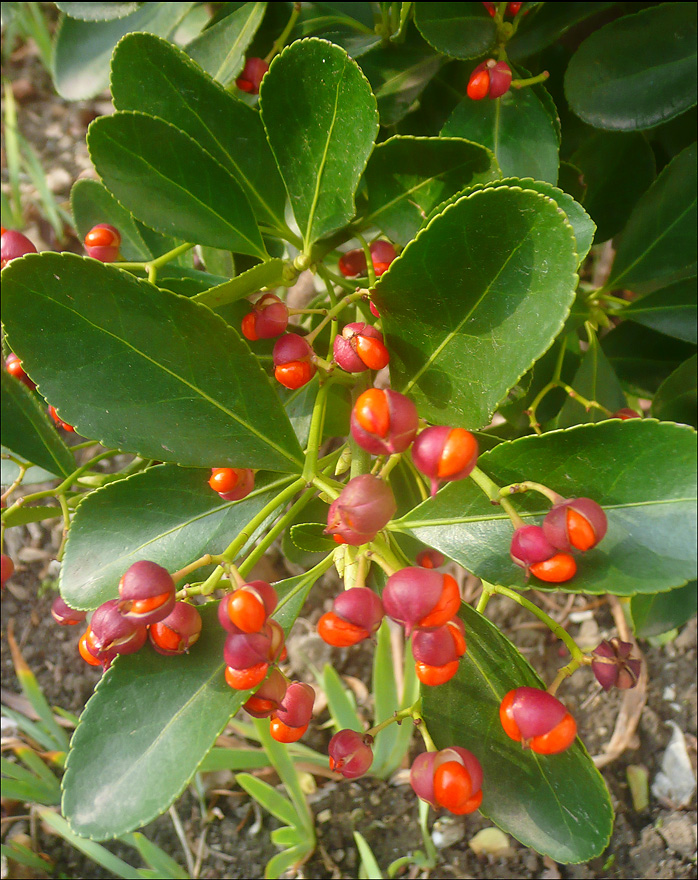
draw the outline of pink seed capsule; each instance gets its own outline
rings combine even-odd
[[[80,623],[85,619],[87,612],[73,609],[65,603],[61,596],[57,596],[52,603],[51,612],[53,619],[60,625],[74,625]]]
[[[435,549],[428,548],[418,553],[416,559],[417,565],[423,568],[432,569],[439,568],[445,563],[446,559],[444,555]]]
[[[363,249],[354,249],[342,254],[339,260],[339,270],[345,277],[352,278],[367,275],[367,267],[366,258]]]
[[[380,370],[389,363],[389,355],[383,340],[383,334],[370,324],[360,322],[347,324],[335,338],[333,345],[333,355],[336,362],[345,372],[356,373],[364,372],[369,369]]]
[[[269,68],[269,64],[261,58],[257,57],[248,57],[242,72],[236,80],[236,86],[242,91],[249,94],[258,95],[262,79]]]
[[[167,617],[149,627],[149,638],[153,647],[158,653],[168,656],[172,656],[188,652],[191,646],[199,639],[202,627],[202,620],[197,608],[186,602],[178,601]]]
[[[593,549],[605,536],[608,525],[607,518],[603,509],[598,503],[589,498],[572,498],[555,504],[545,518],[542,526],[545,536],[554,547],[564,552],[568,552],[573,548],[583,551]]]
[[[37,253],[37,250],[33,243],[24,235],[17,231],[11,230],[7,230],[0,236],[0,268],[4,268],[9,262],[30,253]]]
[[[394,246],[389,242],[385,240],[377,240],[370,245],[371,256],[375,274],[377,278],[385,273],[397,256]]]
[[[330,769],[340,773],[346,778],[353,779],[362,776],[371,766],[373,759],[372,745],[373,741],[372,737],[347,729],[343,729],[334,735],[330,741],[328,748]]]
[[[510,554],[513,561],[527,571],[531,565],[548,560],[556,555],[557,551],[547,538],[542,527],[535,525],[528,525],[517,528],[514,533],[511,541]]]
[[[638,682],[642,666],[642,660],[630,656],[634,648],[632,644],[614,637],[609,641],[603,640],[592,653],[592,658],[591,668],[594,675],[605,691],[609,691],[614,687],[621,689],[629,689],[635,687]]]
[[[224,657],[226,665],[234,669],[246,669],[259,664],[269,662],[272,649],[271,630],[265,626],[265,631],[257,633],[231,633],[227,636],[224,647]]]
[[[164,619],[174,609],[176,588],[173,579],[167,570],[156,563],[144,560],[135,563],[125,572],[119,583],[119,613],[124,617],[142,626],[150,625]]]
[[[456,617],[441,628],[430,631],[418,631],[414,633],[412,647],[413,655],[416,662],[426,664],[430,666],[440,667],[459,659],[466,651],[465,628],[461,619]]]
[[[419,424],[419,418],[416,407],[410,399],[400,393],[387,389],[371,388],[361,394],[357,399],[351,413],[351,433],[356,442],[364,449],[374,455],[404,452],[411,444],[416,436]]]
[[[287,306],[274,294],[266,293],[255,303],[252,311],[245,316],[242,323],[242,331],[244,336],[251,341],[279,336],[287,330],[289,314]]]
[[[404,626],[408,637],[416,629],[435,629],[443,626],[456,615],[460,607],[461,599],[457,582],[450,575],[435,571],[417,567],[407,567],[390,576],[382,595],[383,606],[387,615]]]
[[[452,428],[445,426],[434,426],[427,428],[418,435],[411,449],[414,465],[431,480],[431,496],[436,494],[441,483],[445,481],[453,481],[463,479],[471,473],[476,464],[478,455],[478,446],[475,437],[463,428]]]
[[[396,511],[396,504],[392,492],[387,484],[376,476],[365,474],[351,479],[339,496],[329,508],[326,533],[341,538],[339,542],[358,546],[370,542],[389,521]]]
[[[314,689],[308,684],[296,681],[289,685],[280,707],[275,714],[278,719],[285,725],[292,728],[302,728],[308,725],[311,718],[315,699]]]
[[[140,649],[147,639],[147,631],[146,627],[124,617],[119,610],[119,600],[108,600],[95,610],[90,623],[91,636],[87,644],[94,656],[103,661],[104,655],[111,655],[132,653]]]
[[[242,707],[253,717],[260,718],[271,717],[280,707],[288,689],[288,682],[285,677],[277,668],[273,668],[269,675],[248,699]]]

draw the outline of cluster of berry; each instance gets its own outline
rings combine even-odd
[[[505,16],[513,18],[518,14],[523,4],[522,2],[508,2],[505,11]],[[493,2],[483,2],[482,4],[486,9],[490,16],[494,18],[496,14],[496,4]],[[527,14],[528,10],[525,10],[523,15]]]
[[[516,529],[512,539],[510,551],[513,561],[540,580],[551,583],[563,583],[569,581],[577,572],[577,564],[570,552],[574,549],[584,552],[596,546],[607,533],[607,517],[598,503],[588,498],[563,499],[560,495],[541,525],[525,525]]]
[[[367,277],[367,262],[365,253],[363,249],[352,249],[341,256],[338,263],[339,270],[345,277],[350,278]],[[395,248],[391,243],[385,240],[380,239],[371,243],[369,248],[375,276],[380,277],[389,267],[397,255]]]
[[[174,580],[166,569],[151,561],[139,561],[130,566],[119,582],[119,598],[106,601],[94,611],[86,631],[79,640],[79,652],[86,662],[94,666],[100,665],[106,670],[117,655],[133,653],[141,649],[148,639],[155,650],[162,654],[171,656],[184,653],[197,641],[201,633],[202,623],[198,610],[187,602],[177,601]],[[73,625],[83,622],[87,612],[73,610],[59,597],[53,601],[52,616],[60,625]]]

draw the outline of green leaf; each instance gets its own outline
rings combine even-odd
[[[509,485],[524,479],[541,482],[567,497],[591,497],[603,507],[608,518],[608,531],[600,545],[580,558],[577,576],[559,589],[592,594],[609,593],[622,596],[670,590],[695,578],[696,434],[688,427],[646,419],[624,421],[614,420],[505,442],[480,456],[478,464],[498,485]],[[493,506],[471,479],[448,484],[437,494],[396,523],[398,527],[439,550],[488,582],[522,589],[526,584],[523,571],[511,562],[509,551],[513,528],[505,512]],[[526,523],[540,523],[550,506],[537,492],[515,497],[512,501]],[[533,579],[527,586],[539,586]]]
[[[60,507],[54,506],[27,506],[21,507],[3,517],[3,525],[8,528],[33,522],[38,522],[62,516]]]
[[[139,827],[162,813],[185,788],[206,753],[248,695],[248,691],[234,692],[224,681],[223,645],[227,634],[217,623],[215,602],[200,609],[203,620],[203,635],[185,656],[163,657],[148,647],[133,655],[121,655],[100,682],[84,710],[71,742],[63,783],[63,811],[73,829],[83,837],[109,839]]]
[[[361,222],[366,226],[377,225],[391,240],[405,246],[424,223],[424,218],[438,205],[454,194],[474,184],[497,178],[499,173],[490,151],[477,144],[456,138],[418,138],[407,136],[397,136],[377,145],[367,165],[365,176],[368,192],[368,214]]]
[[[464,138],[482,144],[492,151],[504,175],[523,178],[529,177],[555,184],[558,176],[559,156],[559,142],[554,121],[532,88],[511,90],[497,100],[472,101],[468,97],[458,104],[441,131],[441,136]]]
[[[423,42],[414,31],[414,37],[409,30],[405,44],[380,45],[361,58],[361,67],[369,80],[377,101],[381,126],[393,126],[417,106],[421,94],[443,65],[444,59]]]
[[[48,867],[48,862],[37,855],[28,847],[20,843],[15,839],[9,839],[8,844],[2,844],[0,848],[3,858],[11,860],[43,873],[45,873]],[[9,800],[11,795],[6,795]]]
[[[270,838],[275,845],[286,848],[298,845],[303,839],[304,835],[298,828],[294,827],[285,826],[271,831]]]
[[[75,833],[74,830],[64,818],[50,810],[39,808],[38,813],[42,821],[73,847],[104,868],[124,880],[140,880],[141,876],[140,872],[114,855],[104,847]]]
[[[325,664],[322,673],[321,686],[327,697],[329,711],[336,731],[348,729],[363,733],[363,726],[348,692],[335,669],[329,664]]]
[[[631,303],[623,312],[624,317],[662,333],[695,345],[698,341],[696,329],[697,313],[696,278],[689,278],[659,290]]]
[[[52,473],[68,476],[77,468],[72,453],[59,436],[56,428],[35,395],[31,392],[19,381],[2,369],[1,381],[2,385],[1,405],[2,444],[26,459]],[[24,366],[32,374],[28,361]],[[8,276],[9,272],[4,272],[3,282]]]
[[[118,110],[136,110],[164,119],[187,134],[229,171],[243,189],[258,220],[283,227],[286,193],[267,140],[258,112],[235,98],[207,75],[179,49],[166,41],[147,34],[138,33],[126,36],[116,48],[112,61],[112,89],[114,104]],[[148,81],[148,89],[143,88],[143,81]]]
[[[324,534],[326,525],[322,523],[306,523],[292,526],[290,530],[291,539],[297,548],[303,551],[312,553],[321,552],[330,552],[335,549],[336,544]]]
[[[11,343],[45,394],[83,436],[103,438],[107,446],[131,451],[156,460],[172,460],[188,466],[261,467],[291,472],[299,469],[301,454],[295,435],[271,384],[239,335],[207,308],[151,285],[109,265],[71,255],[46,252],[11,262],[4,274],[3,318]]]
[[[384,619],[378,631],[372,673],[372,690],[375,702],[374,711],[375,724],[391,717],[400,708],[395,677],[395,662],[391,642],[391,632],[388,622]],[[397,724],[391,724],[377,735],[374,750],[374,759],[371,770],[372,774],[383,778],[393,772],[395,768],[387,764],[401,729]],[[408,719],[404,724],[410,724]]]
[[[84,21],[105,21],[124,17],[138,10],[143,4],[138,2],[55,2],[58,9],[70,17]]]
[[[186,50],[190,57],[215,79],[224,85],[230,83],[241,71],[244,65],[246,52],[262,20],[267,4],[263,2],[245,4],[220,21],[209,27],[187,45]]]
[[[369,880],[382,880],[383,875],[372,851],[367,841],[360,832],[354,831],[353,834],[365,873],[365,877]],[[454,4],[437,4],[440,5],[456,5]]]
[[[288,825],[295,826],[299,824],[299,817],[290,801],[267,783],[260,779],[245,773],[239,773],[235,778],[237,783],[266,810],[278,819]]]
[[[484,779],[481,813],[524,844],[562,864],[584,862],[602,853],[609,840],[613,824],[613,810],[605,783],[579,740],[563,753],[550,756],[537,755],[506,736],[499,721],[499,705],[507,692],[519,686],[544,687],[532,668],[500,630],[466,604],[461,611],[467,634],[468,649],[454,678],[438,688],[422,688],[423,712],[428,728],[438,748],[445,748],[455,743],[472,751],[482,765]]]
[[[27,469],[22,482],[23,486],[38,483],[51,481],[57,478],[55,474],[39,467],[33,466]],[[0,484],[5,487],[13,484],[19,475],[19,466],[12,461],[3,458],[1,462],[1,469]],[[13,452],[3,445],[1,450],[3,454],[10,454],[26,463],[25,459],[17,453]]]
[[[696,5],[687,3],[662,3],[638,13],[612,21],[588,37],[571,59],[565,75],[565,93],[571,108],[582,120],[596,127],[613,130],[630,131],[650,128],[675,117],[696,104]]]
[[[307,250],[314,241],[344,226],[355,215],[354,195],[374,143],[378,128],[376,104],[368,83],[356,64],[341,48],[316,38],[294,42],[274,60],[261,86],[260,107],[263,122]]]
[[[312,849],[305,843],[279,853],[270,859],[266,866],[264,876],[266,880],[275,880],[283,875],[291,869],[295,869],[305,861]]]
[[[597,132],[581,144],[570,160],[581,170],[586,190],[583,204],[598,226],[596,237],[597,242],[607,241],[622,230],[638,200],[655,179],[655,161],[652,149],[644,136],[638,133],[619,133]]]
[[[143,558],[175,571],[207,552],[220,552],[245,525],[288,484],[288,479],[274,479],[257,473],[255,490],[244,499],[236,502],[224,501],[207,485],[208,472],[200,469],[187,469],[166,465],[150,468],[144,472],[108,485],[92,493],[83,500],[75,514],[66,545],[60,579],[62,597],[73,607],[84,610],[94,608],[117,595],[118,581],[129,566]],[[249,547],[256,536],[250,535]]]
[[[205,757],[197,769],[199,773],[210,772],[216,772],[222,770],[230,770],[234,771],[255,769],[270,766],[270,762],[263,750],[250,748],[238,749],[214,747]]]
[[[101,22],[86,22],[67,17],[61,18],[56,34],[53,65],[54,82],[59,95],[69,100],[79,100],[93,97],[109,87],[109,63],[115,45],[127,33],[133,31],[146,31],[165,37],[171,36],[181,21],[194,6],[193,2],[147,2],[127,17]],[[92,2],[83,5],[93,7]]]
[[[122,239],[120,252],[124,260],[131,262],[147,261],[156,256],[144,241],[139,228],[132,214],[120,204],[99,180],[81,179],[74,184],[71,190],[71,209],[78,238],[82,241],[90,230],[96,225],[102,223],[109,223],[118,229]]]
[[[627,390],[638,396],[651,396],[681,363],[695,353],[695,346],[672,338],[656,331],[635,323],[628,321],[622,323],[601,339],[601,345],[615,372]]]
[[[698,607],[698,585],[695,580],[684,586],[665,593],[658,593],[651,595],[640,595],[632,597],[630,604],[630,609],[635,635],[639,638],[646,638],[670,631],[683,625],[695,614]]]
[[[547,349],[563,325],[574,297],[576,258],[574,232],[553,200],[533,191],[504,187],[482,189],[462,198],[432,220],[405,249],[378,282],[375,296],[391,353],[391,376],[394,389],[413,396],[423,418],[440,423],[455,421],[465,427],[478,428],[487,424],[497,404],[538,357]]]
[[[613,2],[566,2],[539,4],[534,15],[524,17],[517,32],[507,44],[507,54],[511,60],[516,61],[532,56],[552,43],[580,22],[615,5]]]
[[[333,562],[332,553],[304,574],[273,583],[279,599],[274,617],[288,635],[305,602],[312,587],[325,571],[330,568]]]
[[[628,405],[623,390],[613,369],[595,337],[593,343],[584,354],[579,367],[571,383],[574,390],[588,400],[593,400],[605,407],[612,413]],[[578,424],[598,422],[607,419],[608,415],[596,408],[592,408],[587,411],[583,405],[572,397],[568,397],[556,421],[556,427],[563,428]]]
[[[279,286],[284,280],[285,261],[278,258],[274,258],[265,262],[257,264],[250,269],[231,279],[197,294],[193,299],[197,302],[207,306],[214,310],[239,300],[263,288],[271,288]]]
[[[189,874],[173,859],[158,846],[141,833],[137,832],[125,836],[125,842],[129,843],[135,847],[143,859],[150,867],[155,869],[159,872],[157,876],[169,880],[189,880]]]
[[[284,786],[296,813],[296,821],[294,822],[306,843],[314,848],[315,836],[313,815],[309,807],[295,766],[291,759],[287,746],[277,741],[271,736],[269,724],[265,719],[253,719],[253,724],[259,737],[260,742]]]
[[[233,175],[184,132],[158,118],[135,112],[119,112],[111,116],[100,117],[91,124],[88,133],[88,147],[96,169],[108,188],[135,216],[158,231],[181,239],[267,259],[267,254],[247,197]]]
[[[416,26],[426,41],[439,52],[460,59],[473,59],[485,54],[494,47],[496,35],[496,24],[480,2],[435,2],[431,1],[414,3],[414,20]]]
[[[695,354],[679,366],[662,384],[657,391],[652,404],[652,413],[656,418],[688,424],[696,428],[696,409],[698,401],[698,392],[696,378],[697,358]]]
[[[607,288],[629,287],[636,290],[651,281],[664,283],[655,286],[662,286],[681,277],[696,276],[696,143],[693,143],[672,160],[663,170],[655,182],[637,203],[618,245],[615,260]]]

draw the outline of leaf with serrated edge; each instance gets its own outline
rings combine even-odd
[[[231,14],[209,27],[187,44],[186,52],[214,78],[226,86],[240,72],[244,65],[246,51],[262,21],[267,4],[263,2],[245,3]]]
[[[404,250],[378,282],[374,299],[381,315],[391,356],[390,369],[393,388],[414,398],[422,417],[437,423],[454,422],[470,429],[487,425],[495,408],[530,366],[546,351],[563,325],[575,296],[577,259],[574,233],[563,212],[552,200],[540,194],[515,187],[492,187],[464,196],[433,219]]]
[[[125,36],[116,48],[112,60],[112,94],[116,110],[135,110],[159,117],[176,126],[187,134],[231,172],[245,192],[257,218],[283,227],[286,193],[267,140],[259,113],[233,96],[209,76],[181,50],[169,42],[149,34],[135,33]],[[148,89],[143,89],[143,81],[150,83]]]
[[[623,317],[644,325],[659,332],[694,344],[698,342],[697,328],[698,310],[696,283],[696,278],[690,278],[661,289],[633,302],[623,312]]]
[[[484,769],[482,813],[525,845],[562,863],[579,863],[600,855],[607,845],[613,826],[613,810],[605,783],[579,740],[563,753],[546,757],[524,749],[504,733],[499,718],[499,704],[508,691],[519,686],[544,687],[532,668],[506,637],[484,617],[465,604],[460,615],[465,623],[468,647],[455,678],[438,688],[422,687],[423,712],[428,728],[437,746],[442,749],[456,744],[472,751]]]
[[[556,586],[561,590],[593,594],[608,593],[624,596],[670,590],[695,578],[696,434],[690,427],[648,420],[613,420],[505,442],[480,456],[478,465],[501,486],[527,480],[541,482],[566,497],[591,497],[603,507],[608,518],[608,533],[597,547],[579,557],[577,574],[571,581]],[[486,581],[520,589],[526,586],[523,571],[508,557],[513,527],[504,510],[493,506],[471,479],[450,483],[394,525],[441,551]],[[512,502],[526,524],[540,524],[550,506],[540,494],[531,492],[513,497]],[[532,577],[528,587],[546,588]]]
[[[698,585],[696,581],[692,581],[684,586],[668,592],[641,596],[634,596],[630,603],[630,610],[634,631],[637,637],[645,638],[667,632],[681,626],[696,614],[697,607]]]
[[[90,126],[87,139],[90,156],[97,171],[107,187],[134,216],[157,231],[188,241],[267,259],[266,249],[246,195],[232,173],[181,130],[159,118],[131,111],[121,111],[109,116],[98,117]]]
[[[415,2],[414,18],[416,27],[427,42],[438,51],[455,58],[464,59],[478,58],[494,47],[497,31],[495,23],[480,3],[472,2],[437,2]]]
[[[164,465],[152,468],[93,492],[83,500],[75,514],[66,546],[60,578],[61,595],[71,607],[84,610],[91,609],[116,596],[119,579],[134,562],[145,559],[157,563],[175,571],[207,552],[221,552],[252,518],[288,484],[290,480],[257,473],[255,489],[245,499],[235,502],[222,500],[208,485],[209,471]]]
[[[269,141],[290,198],[291,206],[299,226],[306,250],[317,239],[344,226],[355,215],[354,195],[372,149],[379,128],[376,102],[367,80],[357,65],[342,49],[323,40],[313,38],[294,42],[273,60],[260,88],[260,110]]]
[[[291,473],[300,469],[301,450],[271,382],[238,334],[214,313],[188,299],[157,288],[114,267],[74,255],[44,252],[13,261],[4,271],[3,320],[12,345],[47,398],[82,435],[105,441],[104,445],[132,452],[157,460],[168,460],[195,467],[259,467]]]
[[[69,476],[76,468],[75,461],[70,451],[58,434],[56,427],[50,420],[46,412],[33,394],[19,381],[2,369],[2,404],[2,443],[27,460],[53,473]],[[29,371],[29,365],[24,365]]]

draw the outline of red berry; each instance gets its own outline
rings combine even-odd
[[[624,642],[615,637],[609,641],[603,640],[592,653],[592,658],[591,668],[597,680],[607,692],[614,687],[621,689],[629,689],[637,686],[642,665],[642,660],[630,656],[634,646],[628,642]]]
[[[557,549],[568,553],[573,548],[585,551],[593,548],[602,540],[606,533],[608,524],[604,510],[598,503],[588,498],[573,498],[556,503],[544,519],[543,528],[546,538]]]
[[[109,224],[98,224],[89,231],[85,237],[84,242],[86,251],[89,256],[102,262],[113,262],[118,259],[121,240],[120,232],[113,226]]]
[[[312,360],[314,353],[312,348],[303,337],[290,333],[286,333],[279,338],[275,344],[272,355],[275,371],[275,378],[285,387],[294,390],[303,386],[311,380],[317,369]]]
[[[220,496],[223,500],[230,501],[240,500],[248,496],[254,488],[254,470],[247,468],[213,468],[209,484]],[[217,487],[222,485],[232,487],[226,490]]]
[[[281,723],[290,728],[301,728],[305,731],[311,718],[315,699],[315,690],[308,684],[296,681],[290,683],[282,700],[280,708],[276,711],[275,716]]]
[[[481,765],[472,753],[462,747],[452,747],[438,752],[429,752],[420,754],[413,763],[410,774],[410,782],[414,791],[420,798],[435,808],[441,806],[458,815],[470,813],[479,808],[482,798],[481,789],[483,778]]]
[[[90,633],[89,625],[88,628],[81,637],[78,644],[78,648],[80,655],[89,665],[96,666],[102,665],[100,660],[90,652],[87,642],[88,637]]]
[[[516,528],[511,543],[510,554],[513,561],[528,572],[532,564],[544,562],[556,555],[556,549],[546,537],[542,526],[529,525]]]
[[[5,368],[10,375],[22,382],[31,390],[35,389],[36,385],[27,375],[23,368],[21,360],[13,353],[9,353],[5,363]]]
[[[530,570],[533,575],[540,580],[551,583],[563,583],[569,581],[575,575],[577,568],[575,560],[571,555],[563,553],[558,553],[549,559],[542,562],[536,563],[530,566]]]
[[[296,742],[301,739],[308,729],[308,723],[300,727],[292,727],[283,723],[278,717],[275,716],[270,719],[270,734],[272,738],[281,743],[289,743]]]
[[[52,603],[51,614],[55,621],[60,625],[75,625],[81,622],[85,619],[87,612],[73,609],[65,603],[61,596],[57,596]]]
[[[98,659],[106,670],[117,654],[131,654],[141,649],[147,639],[147,626],[137,624],[123,616],[119,610],[119,600],[109,600],[98,607],[92,616],[86,642],[89,652]]]
[[[119,612],[124,618],[143,626],[150,625],[165,619],[175,607],[175,583],[168,571],[156,563],[143,560],[132,564],[119,581]]]
[[[612,414],[611,418],[618,418],[622,420],[635,419],[642,418],[642,414],[632,409],[628,408],[622,408]]]
[[[382,603],[378,595],[368,588],[362,587],[346,590],[335,599],[333,611],[324,614],[317,623],[318,633],[327,643],[337,647],[351,646],[371,636],[379,627],[384,615]]]
[[[330,741],[328,748],[330,769],[340,773],[346,778],[352,779],[362,776],[371,766],[373,759],[373,753],[371,747],[373,741],[372,737],[347,729],[343,729],[334,735]]]
[[[419,434],[412,447],[412,457],[417,468],[431,479],[431,495],[435,495],[441,482],[459,480],[468,476],[476,465],[478,453],[477,441],[471,433],[463,429],[443,426],[434,426],[427,428]]]
[[[10,261],[30,253],[37,253],[37,249],[31,241],[21,233],[13,230],[7,230],[2,233],[0,240],[0,268],[4,268]]]
[[[167,617],[149,627],[149,637],[152,645],[157,652],[169,656],[185,653],[199,639],[202,627],[201,617],[197,609],[192,605],[185,602],[178,601]]]
[[[363,628],[342,619],[335,612],[327,612],[320,617],[317,624],[317,632],[326,643],[335,647],[347,647],[355,645],[369,637],[369,632]]]
[[[338,265],[340,271],[345,277],[352,278],[367,275],[367,267],[365,254],[363,249],[354,249],[345,253],[340,257]]]
[[[467,87],[467,96],[473,100],[481,100],[485,98],[489,92],[490,82],[490,77],[489,72],[480,65],[471,75]]]
[[[335,338],[333,345],[333,355],[336,362],[345,372],[356,373],[364,372],[369,369],[380,370],[389,363],[389,355],[384,343],[382,333],[368,323],[348,323]]]
[[[380,314],[377,308],[373,302],[369,302],[369,308],[372,315],[377,318],[380,318]]]
[[[500,719],[505,733],[511,738],[522,743],[522,748],[529,748],[540,754],[555,754],[563,751],[571,745],[576,736],[576,723],[564,705],[552,695],[540,689],[529,687],[520,687],[507,693],[500,706]]]
[[[53,406],[49,405],[48,408],[49,415],[58,427],[69,432],[73,432],[75,431],[74,427],[67,423],[62,420],[58,415],[56,410]]]
[[[387,615],[404,626],[408,637],[415,629],[434,629],[444,626],[454,617],[460,607],[461,599],[457,582],[450,575],[417,567],[408,567],[397,572],[389,577],[382,595],[383,606]]]
[[[518,13],[522,5],[522,2],[509,2],[507,5],[507,12],[511,17],[515,17]]]
[[[370,249],[373,266],[376,277],[380,277],[386,271],[397,256],[394,246],[390,242],[383,240],[377,240],[370,245]]]
[[[412,648],[414,658],[419,663],[433,667],[440,667],[458,660],[467,651],[464,625],[461,619],[456,617],[443,626],[433,630],[427,631],[420,630],[414,633]]]
[[[255,633],[261,631],[269,616],[277,605],[277,596],[275,591],[268,583],[261,581],[254,581],[244,585],[222,600],[221,604],[225,609],[230,622],[241,631],[245,633]]]
[[[473,100],[480,100],[488,96],[492,99],[500,97],[509,90],[513,73],[506,62],[489,59],[476,67],[471,75],[467,88],[467,94]]]
[[[3,587],[8,579],[13,575],[15,568],[13,560],[7,554],[2,554],[0,559],[1,567],[1,584]]]
[[[384,481],[373,475],[365,474],[351,479],[339,496],[329,507],[326,534],[339,535],[345,543],[357,546],[371,541],[375,536],[388,522],[396,512],[396,505],[392,491]]]
[[[269,675],[255,692],[244,704],[243,708],[252,716],[258,718],[270,717],[279,709],[286,693],[288,685],[287,679],[278,669],[273,668]]]
[[[265,293],[254,305],[253,310],[244,317],[242,324],[242,331],[244,336],[251,341],[279,336],[286,331],[288,323],[289,313],[285,304],[275,294]]]
[[[240,669],[227,666],[224,672],[225,682],[232,688],[238,690],[247,690],[255,687],[262,682],[266,675],[269,668],[269,664],[265,662],[261,662],[248,668]]]
[[[405,396],[389,389],[372,388],[360,394],[353,408],[351,418],[351,432],[358,445],[373,454],[392,454],[405,451],[413,441],[417,433],[419,422],[418,414],[414,403]]]
[[[431,548],[428,548],[423,550],[417,555],[416,560],[417,565],[423,568],[432,569],[438,568],[444,564],[445,560],[445,556],[438,551]]]
[[[236,80],[236,85],[241,91],[255,95],[259,94],[260,85],[263,77],[269,68],[269,64],[259,57],[248,57],[246,61],[243,71]]]
[[[496,15],[496,10],[494,2],[483,2],[482,6],[483,5],[487,11],[490,16],[493,17]]]
[[[459,666],[459,660],[454,660],[440,666],[435,666],[420,662],[415,662],[415,669],[418,680],[424,685],[433,687],[441,685],[452,679],[457,673]]]

